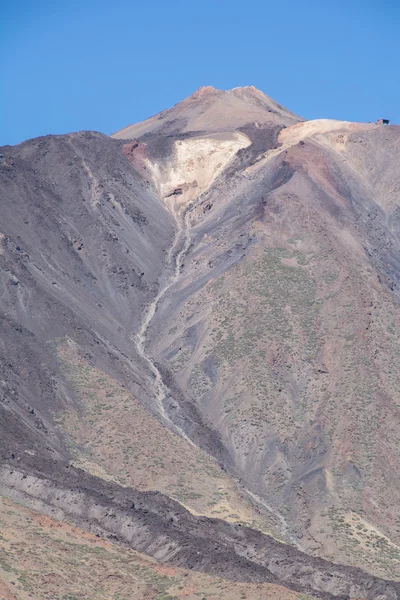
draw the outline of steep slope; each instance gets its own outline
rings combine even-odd
[[[291,125],[301,120],[300,118],[286,110],[270,98],[252,86],[225,91],[216,89],[211,86],[206,86],[200,88],[186,99],[172,107],[140,123],[129,126],[115,133],[113,137],[119,139],[133,139],[157,133],[163,135],[179,134],[191,132],[212,133],[236,130],[251,123],[260,126],[267,124],[284,125]]]
[[[162,277],[164,254],[173,236],[174,220],[132,168],[114,141],[100,134],[88,132],[66,136],[41,138],[2,151],[1,186],[1,275],[2,285],[1,312],[3,336],[1,368],[4,388],[1,425],[8,422],[1,436],[1,454],[8,458],[27,446],[29,439],[35,452],[41,453],[47,445],[62,454],[62,441],[51,423],[53,413],[74,403],[73,396],[59,377],[52,344],[66,336],[71,336],[85,350],[87,358],[105,367],[114,360],[116,372],[123,374],[134,390],[144,382],[132,339],[142,308],[156,294],[158,278]]]
[[[97,133],[88,132],[29,141],[17,147],[2,149],[2,180],[1,269],[2,287],[1,318],[2,327],[0,448],[2,460],[22,463],[32,455],[38,467],[51,457],[62,462],[72,460],[95,474],[144,489],[162,490],[190,505],[192,509],[203,514],[218,505],[225,515],[238,513],[248,523],[258,517],[219,466],[205,454],[172,432],[176,429],[170,420],[163,420],[173,431],[159,424],[155,416],[160,409],[153,395],[153,371],[138,349],[137,336],[145,310],[171,276],[170,249],[179,238],[174,217],[159,199],[157,192],[134,170],[122,151],[120,143]],[[203,425],[199,414],[189,407],[185,421],[192,437],[211,447],[222,463],[224,451],[215,433]],[[184,453],[204,485],[200,494],[185,473],[181,458]],[[220,502],[223,493],[229,495],[229,502]],[[106,418],[112,409],[113,422]]]
[[[399,368],[399,320],[397,291],[400,272],[396,193],[400,182],[400,166],[397,152],[400,136],[397,126],[385,129],[372,125],[317,121],[286,128],[279,135],[280,146],[255,158],[250,166],[223,174],[186,214],[191,242],[180,281],[163,300],[153,322],[151,353],[162,363],[172,384],[192,399],[205,418],[216,426],[234,464],[234,472],[249,490],[277,509],[304,549],[399,577],[398,472]],[[379,163],[386,187],[375,171]]]
[[[17,502],[126,544],[176,568],[193,569],[235,581],[277,584],[318,597],[399,598],[398,584],[376,578],[400,579],[399,467],[399,341],[398,332],[400,129],[326,120],[304,122],[252,87],[223,91],[205,87],[171,109],[115,134],[114,139],[92,132],[42,138],[1,150],[1,374],[2,394],[0,406],[1,494]],[[336,566],[317,557],[365,569],[377,578],[348,566]],[[285,545],[261,532],[285,539]],[[254,596],[269,592],[262,586]]]

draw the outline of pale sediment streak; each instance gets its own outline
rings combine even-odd
[[[164,407],[164,402],[169,394],[169,389],[164,383],[161,373],[151,356],[147,354],[145,346],[147,337],[147,333],[160,302],[165,295],[178,280],[181,274],[182,262],[190,246],[190,225],[189,220],[190,210],[182,208],[181,211],[176,211],[167,205],[168,209],[174,217],[177,227],[173,242],[168,251],[166,264],[167,269],[173,267],[173,273],[161,286],[157,294],[146,310],[139,330],[134,339],[135,346],[139,355],[148,365],[150,370],[154,377],[154,392],[159,414],[168,426],[192,445],[197,448],[193,441],[188,437],[184,430],[171,420]],[[244,487],[244,490],[255,503],[265,508],[277,518],[280,524],[280,534],[300,550],[302,549],[299,543],[289,532],[289,525],[281,513],[261,498]],[[281,147],[275,151],[271,151],[264,156],[269,161],[286,149]],[[181,244],[181,250],[177,251]]]
[[[153,319],[159,303],[168,291],[176,282],[179,278],[181,273],[182,261],[190,245],[190,235],[188,219],[188,213],[184,214],[171,211],[174,216],[177,227],[173,242],[167,253],[167,268],[173,267],[173,274],[161,286],[157,294],[145,312],[140,328],[134,339],[135,346],[140,357],[147,363],[154,378],[154,392],[157,405],[158,411],[162,419],[167,422],[172,429],[176,431],[187,441],[192,445],[194,444],[184,431],[170,419],[164,407],[164,401],[167,397],[169,393],[168,387],[164,384],[161,373],[152,358],[147,354],[145,346],[147,337],[147,332]],[[178,252],[178,248],[182,244],[181,248]]]
[[[304,551],[299,543],[289,532],[289,526],[286,520],[280,512],[269,504],[263,499],[246,488],[244,488],[246,493],[259,505],[263,506],[265,508],[277,518],[280,523],[280,534],[289,541],[300,550]]]

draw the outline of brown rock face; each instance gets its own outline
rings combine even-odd
[[[0,150],[0,256],[1,304],[0,421],[1,495],[59,519],[71,518],[81,526],[174,566],[248,583],[252,594],[258,585],[282,586],[317,597],[399,598],[400,558],[400,442],[399,291],[400,269],[400,128],[326,120],[303,121],[251,86],[226,92],[205,86],[172,108],[108,137],[93,131],[41,138]]]

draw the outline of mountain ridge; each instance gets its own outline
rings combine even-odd
[[[399,527],[396,523],[397,482],[398,348],[399,213],[397,192],[400,185],[399,128],[326,120],[302,121],[250,86],[224,92],[204,87],[182,102],[113,138],[92,131],[40,138],[2,149],[0,172],[2,212],[0,263],[2,284],[1,407],[2,494],[63,519],[78,518],[80,526],[119,538],[126,515],[111,525],[120,494],[158,493],[161,504],[175,501],[193,513],[178,535],[189,536],[178,551],[187,568],[211,570],[189,529],[215,531],[215,545],[226,522],[235,533],[244,525],[268,558],[258,563],[259,581],[272,581],[318,597],[400,597],[396,584],[378,582],[378,578],[399,580]],[[226,564],[228,580],[243,557],[254,560],[250,546],[229,538],[233,553]],[[93,519],[98,494],[109,494],[106,513]],[[87,495],[76,516],[73,488]],[[276,546],[256,531],[284,538],[286,545]],[[153,544],[144,532],[130,544]],[[371,573],[360,578],[352,573],[353,565]],[[175,520],[163,512],[161,529]],[[306,582],[300,564],[314,573]],[[322,569],[318,556],[333,561]],[[69,505],[65,513],[60,512],[60,498]],[[297,554],[292,545],[299,545],[306,554]],[[285,565],[292,565],[295,575],[288,575]]]
[[[273,100],[252,86],[225,91],[216,89],[211,86],[202,86],[187,98],[170,108],[155,115],[136,125],[130,125],[111,135],[118,139],[126,139],[139,138],[149,132],[162,131],[163,134],[172,133],[179,131],[183,132],[198,131],[210,133],[235,128],[246,125],[252,122],[267,123],[296,123],[300,118],[285,110]]]

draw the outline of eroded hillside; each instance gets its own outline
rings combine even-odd
[[[1,423],[2,493],[10,515],[38,511],[61,521],[73,521],[82,528],[70,534],[82,544],[83,529],[108,537],[117,544],[106,548],[114,574],[119,560],[125,565],[131,548],[147,556],[130,558],[135,564],[103,583],[93,597],[123,597],[133,576],[138,597],[189,597],[194,594],[247,594],[248,599],[297,593],[318,597],[399,598],[398,584],[382,581],[400,579],[399,464],[399,242],[400,134],[398,128],[324,120],[302,121],[251,86],[225,92],[204,87],[175,107],[110,137],[91,132],[41,138],[2,149],[0,173],[1,199]],[[62,562],[46,590],[54,594],[79,593],[65,586]],[[172,569],[174,576],[153,589],[160,569]],[[9,536],[19,536],[17,525],[3,516]],[[21,562],[14,573],[25,579],[26,564]],[[27,592],[23,583],[13,590],[19,599]],[[39,533],[31,530],[28,551]],[[171,567],[153,567],[152,558]],[[95,584],[79,591],[86,598]],[[228,581],[248,582],[245,588]],[[35,582],[26,574],[29,589]]]
[[[391,146],[398,144],[398,131],[363,125],[322,121],[285,128],[278,137],[280,145],[256,156],[248,167],[220,177],[185,214],[191,241],[181,279],[163,301],[154,322],[151,352],[160,359],[174,384],[193,401],[208,422],[215,424],[244,487],[271,504],[288,524],[285,531],[309,551],[398,577],[399,571],[398,472],[399,357],[398,262],[399,243],[392,189],[398,189],[399,161]],[[390,189],[383,195],[380,181],[356,169],[357,146],[372,148],[389,143],[388,162],[381,175],[390,178]]]

